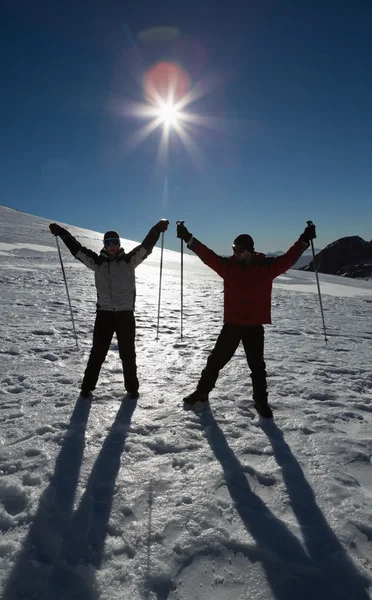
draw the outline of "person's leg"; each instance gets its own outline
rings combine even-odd
[[[242,340],[248,364],[251,371],[251,376],[253,392],[253,397],[257,411],[264,416],[272,416],[272,412],[268,404],[267,381],[266,365],[264,359],[264,329],[261,324],[260,326],[255,326],[245,327]]]
[[[124,381],[124,386],[127,392],[131,395],[136,396],[138,393],[139,384],[137,376],[137,372],[135,346],[135,320],[133,311],[122,311],[117,313],[116,314],[116,326],[115,328],[118,340],[119,352],[123,367]]]
[[[112,338],[114,331],[114,326],[113,313],[109,311],[97,311],[93,335],[93,344],[81,387],[83,392],[87,393],[95,389],[98,379],[101,367],[106,357]]]
[[[241,337],[241,327],[225,323],[222,328],[214,348],[208,358],[206,366],[203,370],[195,392],[183,399],[187,402],[193,403],[199,400],[206,401],[209,393],[214,387],[220,371],[230,360],[234,354],[239,344]]]

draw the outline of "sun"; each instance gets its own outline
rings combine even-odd
[[[127,151],[132,151],[143,142],[157,130],[160,132],[159,146],[156,156],[156,162],[162,165],[167,165],[172,140],[179,139],[198,170],[204,163],[202,154],[194,138],[197,129],[202,127],[218,131],[222,131],[225,126],[223,119],[199,114],[194,111],[190,112],[190,107],[217,87],[217,83],[212,80],[202,80],[192,86],[190,77],[179,64],[163,61],[150,68],[145,74],[143,82],[143,90],[145,102],[133,102],[120,99],[118,103],[118,114],[142,119],[146,122],[125,139],[125,144]]]
[[[168,102],[161,105],[158,109],[159,117],[165,125],[176,125],[182,117],[181,113],[177,110],[177,106],[171,103],[172,102]]]

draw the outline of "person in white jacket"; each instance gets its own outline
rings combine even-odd
[[[53,222],[49,227],[52,234],[60,237],[74,257],[95,272],[95,282],[97,293],[97,310],[93,336],[93,344],[81,387],[81,397],[90,398],[97,383],[101,367],[105,359],[114,333],[117,337],[120,358],[123,366],[124,386],[127,393],[131,398],[139,398],[139,384],[137,376],[135,345],[135,321],[134,314],[136,290],[135,285],[135,268],[150,254],[158,239],[161,232],[166,231],[169,221],[163,218],[151,229],[141,244],[126,254],[120,243],[120,237],[116,231],[109,231],[105,233],[103,242],[104,246],[99,255],[84,247],[65,229]]]

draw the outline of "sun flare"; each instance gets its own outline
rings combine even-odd
[[[128,151],[132,151],[142,143],[158,129],[160,133],[157,160],[159,164],[167,165],[171,141],[179,138],[186,151],[197,168],[201,167],[204,162],[201,152],[195,139],[195,134],[200,127],[220,131],[224,128],[224,119],[203,115],[190,110],[191,105],[195,104],[219,85],[218,81],[205,79],[192,86],[190,77],[183,68],[176,64],[163,61],[155,65],[145,73],[143,84],[144,102],[119,101],[119,114],[138,118],[144,121],[142,125],[126,138],[125,144]]]
[[[177,109],[176,105],[171,104],[173,103],[168,102],[159,107],[158,112],[159,112],[159,116],[164,124],[171,125],[176,125],[181,118],[181,113]]]

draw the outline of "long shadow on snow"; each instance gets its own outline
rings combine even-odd
[[[69,427],[64,436],[62,447],[56,460],[55,469],[48,486],[41,495],[38,507],[20,553],[13,568],[4,590],[3,600],[20,600],[24,598],[36,598],[41,599],[48,596],[46,588],[51,568],[60,555],[63,533],[67,521],[71,516],[83,454],[85,442],[84,435],[90,408],[90,403],[85,400],[79,399],[76,403],[70,420]]]
[[[261,423],[261,427],[269,439],[273,449],[275,459],[281,470],[293,511],[298,521],[309,556],[327,573],[327,577],[332,579],[332,593],[334,598],[350,598],[363,600],[370,597],[366,591],[369,586],[367,579],[362,576],[349,558],[346,551],[329,525],[317,504],[314,493],[303,472],[300,465],[285,440],[283,433],[273,421],[266,421]]]
[[[50,485],[44,493],[21,555],[14,568],[6,588],[3,600],[20,600],[24,598],[35,598],[41,600],[97,600],[100,595],[95,582],[95,570],[101,566],[105,541],[116,479],[120,466],[120,461],[132,416],[137,402],[128,400],[122,403],[90,474],[85,491],[75,512],[73,506],[84,445],[84,429],[79,429],[80,435],[68,436],[57,459],[55,472]],[[85,410],[86,414],[85,425],[89,411],[89,403],[78,401],[74,412]],[[52,502],[48,501],[50,490],[54,490]]]
[[[279,518],[274,515],[261,499],[250,487],[241,463],[229,446],[223,433],[210,411],[200,417],[203,427],[209,427],[207,440],[213,452],[223,468],[226,484],[237,511],[244,525],[256,542],[256,548],[249,549],[244,545],[234,544],[234,550],[242,553],[252,562],[261,561],[275,600],[292,600],[297,597],[303,600],[351,600],[370,600],[366,589],[369,583],[355,568],[316,504],[314,494],[299,465],[293,456],[280,431],[273,422],[262,427],[273,444],[275,456],[281,466],[286,465],[282,473],[292,502],[292,506],[303,533],[307,552],[298,539]]]

